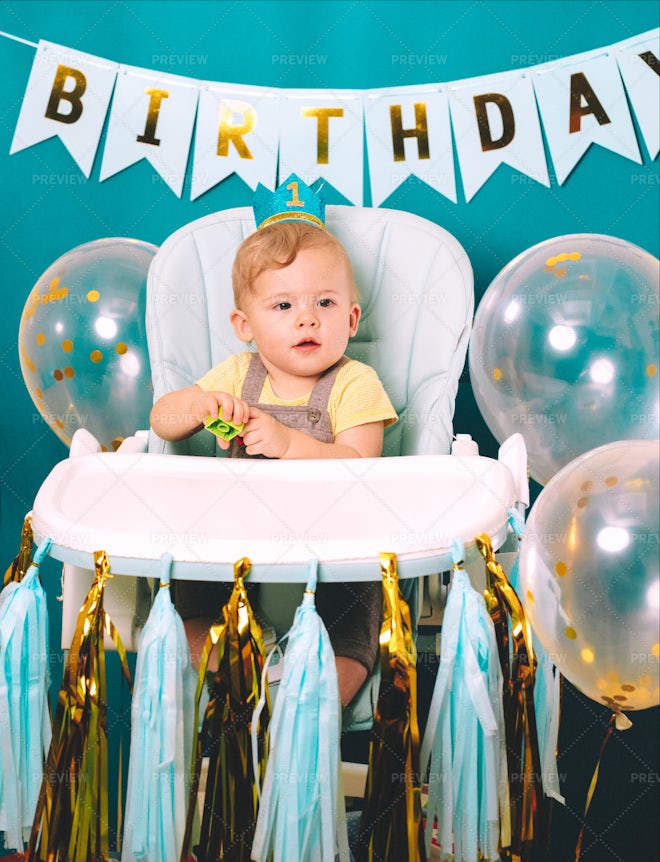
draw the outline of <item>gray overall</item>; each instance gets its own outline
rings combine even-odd
[[[287,406],[263,404],[259,401],[267,375],[267,371],[258,354],[253,352],[240,396],[247,404],[257,406],[264,412],[272,416],[283,425],[301,431],[322,442],[331,443],[334,438],[330,419],[327,409],[330,394],[340,368],[348,361],[347,357],[343,357],[322,375],[313,388],[307,404],[303,406]],[[242,443],[238,442],[239,438],[234,438],[229,451],[229,457],[265,457],[248,455]]]
[[[357,583],[318,583],[316,593],[316,607],[328,631],[335,655],[356,659],[371,672],[376,661],[382,609],[382,590],[379,582]],[[302,431],[322,442],[331,443],[334,438],[328,410],[328,401],[339,370],[348,360],[345,356],[322,375],[314,387],[307,404],[303,406],[262,405],[259,400],[268,372],[256,352],[251,359],[241,395],[243,400],[270,415],[286,426]],[[208,582],[186,582],[185,590],[177,589],[174,595],[178,611],[184,619],[196,616],[208,616],[209,607],[217,607],[218,612],[227,599],[228,584]],[[234,437],[229,452],[229,457],[265,457],[248,455],[242,442]],[[276,596],[277,585],[272,585],[268,592]],[[267,604],[262,595],[261,604],[264,608]]]

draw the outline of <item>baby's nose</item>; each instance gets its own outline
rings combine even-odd
[[[297,317],[298,326],[314,326],[318,324],[318,318],[314,306],[310,305],[304,305],[300,307]]]

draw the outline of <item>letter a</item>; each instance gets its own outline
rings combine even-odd
[[[600,125],[609,124],[611,121],[597,97],[584,73],[580,72],[571,75],[570,92],[570,112],[569,133],[581,132],[581,117],[592,113]],[[583,98],[587,105],[582,105]]]

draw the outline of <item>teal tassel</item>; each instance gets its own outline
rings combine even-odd
[[[560,714],[560,691],[561,677],[532,628],[532,643],[537,663],[534,687],[534,702],[543,790],[545,795],[554,799],[561,804],[565,804],[565,798],[561,793],[556,759]],[[522,538],[525,523],[517,511],[513,510],[509,514],[509,521],[518,539]],[[520,596],[518,562],[517,557],[508,576],[509,583]]]
[[[161,584],[139,640],[132,708],[131,741],[122,862],[178,862],[183,841],[190,784],[189,773],[192,754],[194,699],[196,680],[182,621],[175,609],[170,597],[169,580],[172,557],[166,554],[162,561]]]
[[[341,713],[334,656],[327,631],[315,608],[314,597],[318,565],[311,561],[306,591],[288,635],[283,670],[270,725],[270,749],[252,850],[252,859],[256,862],[334,862],[337,853],[342,862],[349,858],[345,811],[340,778],[340,737]]]
[[[47,538],[36,551],[33,562],[20,582],[10,582],[0,594],[0,731],[0,831],[6,832],[6,846],[23,850],[23,829],[31,829],[40,790],[45,757],[51,742],[51,720],[48,700],[49,670],[48,622],[46,596],[37,572],[52,543]]]
[[[421,761],[423,774],[430,762],[426,833],[427,852],[430,848],[433,829],[436,823],[443,854],[454,854],[455,862],[476,862],[481,859],[497,859],[501,827],[504,837],[508,837],[508,792],[503,710],[501,697],[502,679],[494,630],[483,597],[473,589],[462,564],[464,550],[461,542],[455,541],[453,547],[454,565],[451,585],[443,620],[441,658],[422,747]]]
[[[561,804],[566,804],[560,789],[556,755],[557,750],[560,712],[560,693],[561,675],[533,634],[533,642],[537,664],[534,689],[534,699],[543,789],[545,795],[554,799]]]

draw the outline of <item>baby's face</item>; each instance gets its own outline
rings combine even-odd
[[[353,286],[345,266],[332,248],[302,249],[290,265],[281,269],[266,270],[255,279],[252,292],[240,310],[234,312],[232,319],[238,337],[245,341],[254,340],[261,357],[271,376],[279,374],[280,378],[312,378],[311,383],[344,355],[349,338],[356,333],[360,314],[360,307],[353,299]]]

